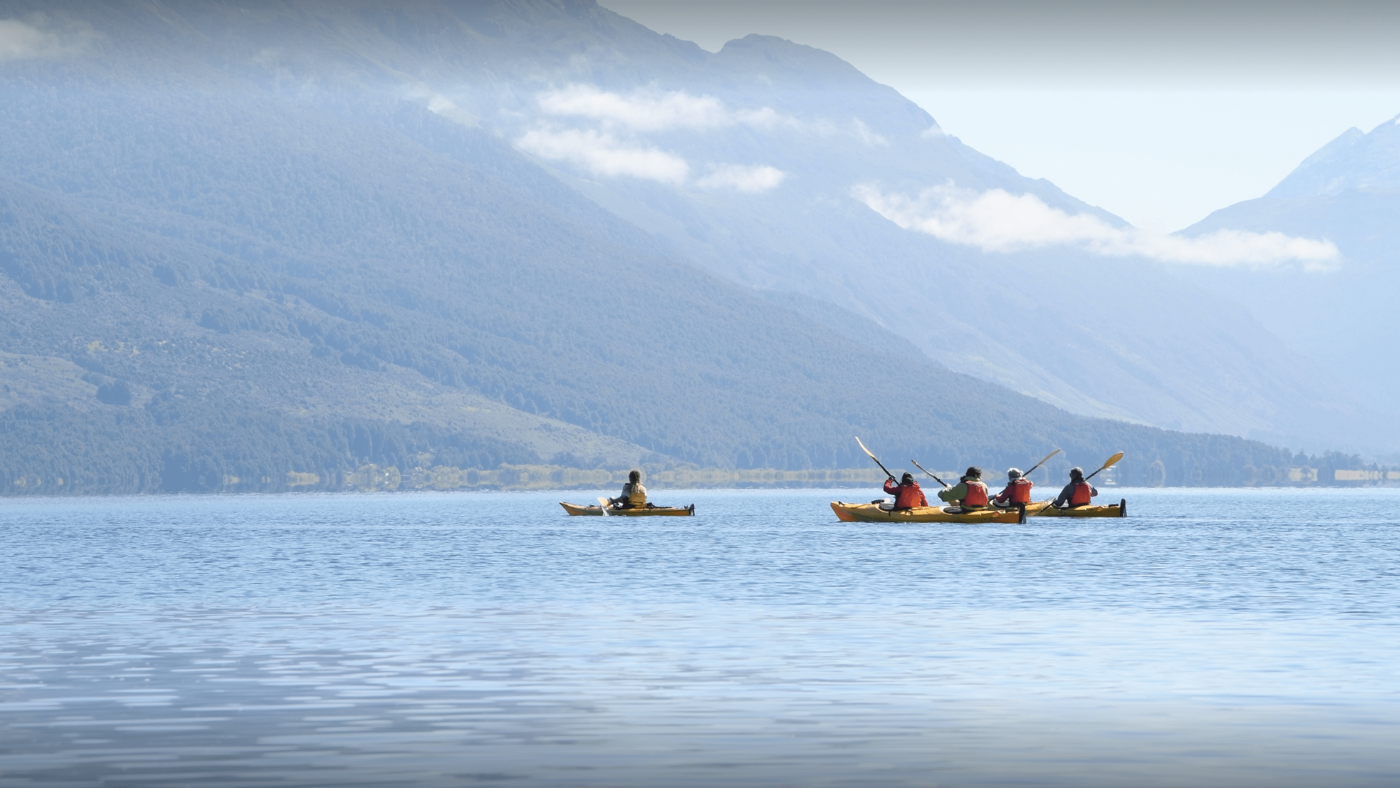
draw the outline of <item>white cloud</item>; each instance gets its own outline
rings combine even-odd
[[[1113,225],[1091,214],[1072,214],[1050,207],[1033,194],[1014,195],[999,188],[978,193],[950,185],[923,190],[917,198],[885,193],[870,185],[855,186],[854,196],[881,215],[903,228],[930,234],[945,241],[974,246],[991,252],[1007,252],[1051,246],[1077,246],[1098,254],[1114,256],[1141,256],[1167,262],[1221,266],[1267,266],[1296,262],[1313,271],[1334,267],[1340,254],[1331,242],[1288,236],[1277,232],[1259,233],[1224,229],[1193,238]]]
[[[461,108],[449,99],[439,94],[430,92],[428,96],[428,103],[427,107],[429,111],[466,127],[475,127],[479,125],[478,119],[472,114]]]
[[[779,125],[796,126],[800,125],[798,121],[790,117],[782,115],[769,107],[764,107],[757,110],[743,110],[733,113],[733,117],[738,123],[759,128],[772,128]]]
[[[888,146],[888,140],[872,130],[860,118],[853,118],[853,125],[855,136],[864,144],[868,146]]]
[[[0,20],[0,62],[19,60],[60,57],[77,53],[93,38],[91,31],[84,29],[62,34],[43,29],[39,26],[18,20]]]
[[[627,176],[669,183],[683,183],[688,176],[689,168],[685,159],[652,147],[642,147],[620,142],[610,134],[589,130],[561,130],[535,129],[527,133],[515,143],[521,149],[545,159],[568,161],[581,166],[596,174],[611,176]]]
[[[550,115],[588,118],[599,121],[606,126],[624,126],[638,132],[667,130],[672,128],[705,129],[741,124],[762,127],[771,127],[785,121],[783,117],[769,107],[734,112],[725,108],[722,102],[711,96],[694,96],[682,91],[659,93],[636,92],[626,96],[585,85],[573,85],[565,89],[540,94],[538,99],[541,110]]]
[[[539,98],[540,107],[548,114],[564,116],[587,117],[607,123],[620,124],[639,131],[654,131],[675,127],[708,128],[726,125],[729,121],[729,116],[718,99],[708,96],[695,97],[680,91],[651,96],[637,95],[627,96],[601,91],[594,87],[575,85],[563,90],[542,94]]]
[[[757,166],[725,165],[715,169],[713,173],[697,181],[696,186],[713,189],[728,188],[747,193],[757,193],[775,188],[781,184],[786,177],[786,173],[771,166]]]

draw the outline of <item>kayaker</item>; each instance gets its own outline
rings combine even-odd
[[[980,468],[973,466],[968,468],[966,473],[960,478],[959,484],[940,491],[938,495],[940,499],[957,507],[964,511],[976,511],[985,508],[989,502],[989,495],[987,487],[981,480],[982,472]]]
[[[1098,491],[1084,479],[1082,468],[1075,467],[1070,470],[1070,483],[1063,488],[1053,505],[1058,508],[1075,508],[1091,504],[1091,498],[1097,496]]]
[[[918,483],[911,473],[905,472],[897,485],[893,476],[888,477],[884,485],[884,492],[895,496],[894,509],[899,510],[928,506],[926,498]]]
[[[646,506],[646,489],[641,483],[641,476],[640,471],[635,469],[629,472],[629,481],[625,483],[621,495],[616,498],[609,499],[609,503],[616,508],[626,509],[635,508],[641,508]]]
[[[1012,468],[1007,471],[1008,483],[1004,489],[993,498],[992,505],[998,508],[1012,508],[1019,504],[1027,504],[1031,502],[1031,490],[1034,484],[1026,478],[1018,468]]]

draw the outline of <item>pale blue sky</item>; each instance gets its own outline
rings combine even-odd
[[[601,4],[652,28],[717,51],[726,41],[752,33],[776,35],[831,51],[920,104],[952,135],[1030,176],[1047,178],[1072,194],[1148,229],[1178,230],[1229,204],[1262,195],[1312,152],[1353,125],[1367,131],[1400,113],[1400,3],[1162,2],[898,2],[805,2],[801,0],[601,0]]]

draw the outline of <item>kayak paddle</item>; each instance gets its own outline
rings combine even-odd
[[[951,487],[947,483],[943,481],[913,460],[911,458],[911,463],[931,477],[941,485],[946,488]]]
[[[1095,475],[1119,462],[1124,457],[1124,452],[1120,451],[1112,456],[1097,470],[1084,479],[1086,482]]]
[[[608,499],[600,496],[598,499],[601,509],[602,516],[610,516],[609,512],[611,505]]]
[[[893,474],[888,471],[878,459],[861,441],[858,437],[856,437],[857,443],[866,454],[891,478],[895,478]]]
[[[1042,465],[1051,458],[1062,451],[1061,449],[1057,449],[1033,466],[1027,471],[1022,474],[1022,478],[1028,477],[1031,473]]]

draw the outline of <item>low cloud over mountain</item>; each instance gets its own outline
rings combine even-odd
[[[852,193],[870,208],[901,227],[928,234],[945,241],[972,246],[987,252],[1012,252],[1059,246],[1083,249],[1098,255],[1125,257],[1137,256],[1164,262],[1216,266],[1266,267],[1295,263],[1308,270],[1326,270],[1335,266],[1340,254],[1332,242],[1290,236],[1277,232],[1260,233],[1227,229],[1192,237],[1112,225],[1091,213],[1072,214],[1050,207],[1033,194],[1013,194],[1000,188],[977,192],[950,184],[923,190],[915,197],[883,192],[873,185],[857,185]]]

